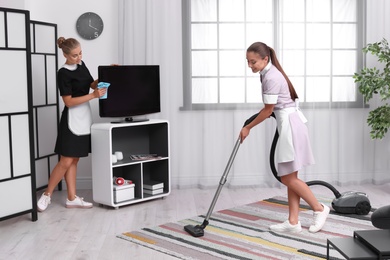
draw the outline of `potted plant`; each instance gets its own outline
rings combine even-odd
[[[370,135],[372,139],[382,139],[387,132],[390,125],[390,107],[387,101],[390,97],[390,50],[388,42],[386,39],[382,39],[382,41],[369,44],[361,50],[365,53],[370,53],[378,58],[379,62],[384,65],[383,68],[379,69],[375,67],[371,68],[366,67],[361,70],[360,73],[355,73],[353,77],[355,82],[359,84],[359,92],[363,95],[365,104],[375,96],[379,94],[380,100],[384,104],[369,112],[367,120],[368,125],[371,127]]]

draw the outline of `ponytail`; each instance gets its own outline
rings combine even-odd
[[[285,73],[280,64],[273,49],[274,48],[269,47],[265,44],[261,42],[254,42],[249,48],[248,46],[247,52],[253,52],[258,53],[264,59],[267,55],[268,56],[272,63],[282,74],[287,82],[289,89],[291,98],[294,102],[298,97],[298,96],[291,82],[288,77]]]
[[[277,58],[274,50],[272,49],[274,48],[269,47],[270,52],[270,56],[272,63],[282,74],[286,80],[288,84],[289,89],[291,98],[295,101],[298,97],[298,96],[291,82],[281,66]]]

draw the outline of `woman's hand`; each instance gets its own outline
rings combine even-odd
[[[107,91],[107,88],[96,88],[93,93],[95,98],[99,98],[105,95]]]
[[[246,127],[244,127],[241,129],[240,136],[240,143],[244,143],[243,142],[248,135],[249,135],[250,131],[250,129]]]

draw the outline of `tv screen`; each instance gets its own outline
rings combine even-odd
[[[107,99],[99,99],[99,113],[100,117],[120,117],[127,121],[136,121],[131,117],[161,112],[160,101],[160,88],[159,65],[124,65],[120,66],[98,66],[98,74],[99,82],[106,82],[110,83],[107,93]]]

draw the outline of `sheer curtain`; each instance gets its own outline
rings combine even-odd
[[[196,110],[185,110],[183,100],[183,55],[182,36],[182,9],[181,0],[120,0],[119,7],[120,34],[118,50],[123,64],[160,64],[162,112],[147,117],[165,119],[170,122],[170,138],[171,180],[173,187],[183,188],[190,187],[210,187],[217,186],[244,121],[261,108],[262,103],[247,109]],[[362,108],[317,108],[312,106],[304,110],[308,123],[316,164],[301,171],[300,175],[305,181],[319,179],[333,183],[346,184],[367,182],[380,183],[390,180],[390,167],[388,159],[390,136],[380,141],[371,141],[369,134],[369,130],[365,121],[369,110]],[[279,185],[272,175],[269,164],[269,151],[276,125],[272,117],[252,130],[250,135],[240,147],[228,178],[228,186],[262,185],[267,186]],[[368,42],[378,40],[389,34],[388,26],[385,20],[389,16],[383,10],[389,10],[389,4],[384,1],[369,1],[367,10]]]

